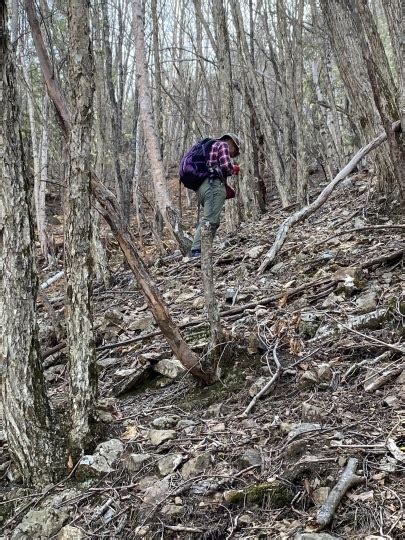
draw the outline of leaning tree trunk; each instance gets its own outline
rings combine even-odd
[[[177,212],[173,206],[166,184],[165,174],[162,160],[160,156],[159,143],[154,124],[150,91],[145,60],[145,43],[142,12],[142,0],[133,0],[133,25],[135,40],[135,49],[137,77],[137,86],[139,94],[140,112],[147,151],[151,167],[151,175],[153,179],[156,200],[161,214],[171,234],[178,244],[181,251],[185,254],[188,252],[191,244],[190,240],[185,237],[181,223]]]
[[[6,6],[3,1],[0,5],[0,62],[2,82],[2,100],[0,136],[2,143],[1,152],[0,181],[0,286],[1,303],[0,312],[0,326],[2,330],[1,353],[5,361],[5,378],[3,388],[3,398],[5,425],[10,453],[26,483],[44,485],[53,481],[56,456],[50,409],[46,395],[41,364],[36,319],[36,298],[38,283],[34,265],[34,238],[31,202],[31,190],[25,168],[21,136],[19,128],[20,123],[14,66],[6,23],[7,15]]]
[[[66,293],[66,311],[67,331],[70,363],[69,367],[72,407],[71,414],[72,426],[70,436],[71,449],[74,454],[82,452],[90,444],[97,385],[95,363],[96,359],[93,327],[91,294],[93,274],[91,254],[90,158],[91,144],[93,81],[93,62],[90,42],[89,13],[89,0],[70,0],[68,21],[69,25],[69,76],[73,114],[71,120],[71,127],[69,140],[70,158],[65,205],[65,266],[67,286]]]

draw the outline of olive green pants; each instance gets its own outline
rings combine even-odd
[[[215,179],[206,179],[196,192],[198,200],[202,208],[202,217],[197,227],[191,250],[201,249],[201,225],[205,222],[210,222],[213,238],[220,224],[220,215],[224,205],[226,193],[224,182],[215,178]]]

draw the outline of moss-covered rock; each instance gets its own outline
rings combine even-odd
[[[294,494],[289,487],[281,482],[275,482],[271,483],[260,483],[249,486],[242,490],[231,490],[224,493],[225,501],[231,504],[241,504],[246,503],[264,505],[269,508],[281,508],[291,503],[294,496]]]

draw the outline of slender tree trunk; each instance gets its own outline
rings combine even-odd
[[[213,365],[216,364],[221,355],[222,349],[223,336],[220,321],[218,305],[215,296],[215,287],[213,271],[213,258],[212,254],[213,238],[210,224],[207,222],[202,225],[201,234],[201,244],[202,248],[201,267],[202,278],[204,289],[205,302],[208,319],[210,326],[211,337],[208,355]]]
[[[122,135],[121,116],[118,105],[114,86],[113,75],[112,54],[110,42],[110,30],[108,14],[108,3],[103,0],[101,3],[102,13],[102,29],[105,59],[105,67],[106,81],[110,106],[111,118],[111,124],[112,136],[111,147],[113,156],[117,197],[121,207],[125,219],[129,224],[130,204],[130,200],[128,201],[121,168],[120,157],[121,139]]]
[[[93,269],[91,257],[91,230],[90,175],[92,115],[92,103],[94,87],[93,76],[93,61],[90,41],[89,12],[89,0],[69,0],[69,75],[71,99],[73,111],[69,141],[70,157],[65,213],[65,265],[67,286],[66,293],[66,314],[69,356],[69,367],[72,407],[71,413],[72,425],[70,436],[72,451],[76,457],[87,448],[91,441],[95,399],[97,392],[96,362],[92,314],[92,291]]]
[[[25,168],[21,136],[15,73],[13,56],[11,52],[7,27],[7,17],[6,2],[1,2],[0,7],[0,62],[2,86],[2,99],[0,137],[2,141],[0,167],[0,286],[0,300],[1,354],[5,362],[5,378],[3,386],[3,399],[5,426],[10,453],[26,483],[42,486],[54,480],[57,460],[55,439],[50,409],[46,395],[39,346],[36,317],[36,299],[38,283],[34,265],[34,235],[31,202],[31,190]]]
[[[48,239],[46,231],[46,196],[48,176],[48,161],[49,139],[49,128],[48,124],[49,120],[49,99],[46,93],[43,100],[42,115],[43,119],[42,134],[40,152],[40,179],[37,197],[37,206],[36,210],[37,214],[37,223],[38,235],[42,252],[45,257],[48,257]]]
[[[190,240],[184,235],[183,229],[177,212],[172,204],[166,184],[166,180],[162,161],[160,157],[159,145],[154,124],[150,94],[150,90],[145,61],[145,44],[142,11],[142,0],[133,0],[133,26],[135,38],[135,50],[137,70],[137,85],[139,94],[140,106],[140,114],[142,122],[147,151],[151,167],[151,173],[153,180],[156,200],[160,211],[165,222],[168,227],[171,234],[178,244],[183,254],[187,253],[191,244]]]

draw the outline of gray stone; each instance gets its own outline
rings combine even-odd
[[[143,365],[134,368],[124,369],[117,370],[114,375],[119,380],[114,386],[114,395],[119,396],[126,393],[134,388],[140,383],[144,381],[149,377],[150,373],[150,365]]]
[[[142,498],[145,505],[149,506],[150,505],[154,506],[161,503],[166,497],[170,489],[169,478],[164,478],[164,479],[154,482],[151,486],[146,489]]]
[[[200,296],[201,297],[197,297],[193,302],[193,307],[196,309],[203,309],[205,306],[205,302],[204,297]]]
[[[180,505],[170,504],[164,505],[161,511],[162,515],[173,516],[180,515],[184,513],[184,506]]]
[[[84,536],[83,532],[79,529],[75,527],[68,525],[64,527],[60,530],[60,531],[56,538],[56,540],[81,540],[85,537]]]
[[[96,477],[113,471],[112,464],[120,457],[124,450],[124,444],[118,439],[112,439],[98,445],[93,455],[86,455],[82,457],[76,471],[76,478],[81,481],[92,477]]]
[[[97,366],[101,367],[102,368],[106,368],[112,365],[115,365],[119,359],[115,358],[103,358],[105,359],[101,359],[97,360]]]
[[[249,395],[252,397],[256,396],[269,381],[271,379],[268,377],[259,377],[258,379],[254,381],[254,382],[249,389]]]
[[[287,438],[287,443],[289,443],[304,434],[312,432],[317,432],[321,429],[321,425],[317,423],[303,423],[295,427],[288,433]]]
[[[170,428],[175,426],[181,418],[177,415],[164,415],[153,420],[152,423],[153,427],[160,429]]]
[[[221,403],[217,403],[208,407],[204,414],[205,419],[206,418],[215,418],[220,417],[223,404]]]
[[[316,505],[323,505],[326,500],[330,492],[330,488],[328,487],[319,487],[313,491],[312,498]]]
[[[160,360],[157,364],[153,366],[154,371],[164,376],[169,378],[174,379],[181,375],[185,373],[185,369],[177,359],[173,358],[171,359],[164,359]]]
[[[262,459],[261,454],[258,450],[251,448],[247,448],[243,453],[238,460],[239,466],[243,469],[253,466],[258,466],[258,467],[262,465]]]
[[[321,420],[322,416],[322,410],[321,408],[309,403],[303,402],[302,405],[302,421],[305,422],[312,422]]]
[[[32,510],[27,513],[20,524],[15,529],[10,540],[37,539],[50,538],[59,532],[63,525],[69,517],[68,513],[64,511],[52,508],[48,508],[41,510]]]
[[[398,384],[405,385],[405,370],[403,370],[401,374],[400,374],[396,380],[397,385]]]
[[[367,313],[376,309],[377,305],[377,294],[375,290],[371,290],[362,295],[357,298],[355,302],[357,306],[362,313]]]
[[[149,438],[150,440],[153,445],[157,446],[168,440],[170,440],[176,437],[176,431],[174,430],[166,430],[150,429],[149,434]]]
[[[286,263],[282,262],[280,262],[271,267],[270,272],[274,274],[279,274],[285,269],[286,265]]]
[[[177,428],[181,429],[186,428],[192,427],[196,425],[196,424],[194,421],[186,419],[181,419],[177,424]]]
[[[167,455],[158,462],[158,466],[159,472],[162,476],[166,476],[173,473],[179,466],[182,462],[183,458],[182,454],[175,453]]]
[[[300,335],[306,338],[310,338],[314,337],[320,325],[319,317],[318,313],[314,312],[302,312],[300,316],[299,328],[298,329]]]
[[[211,453],[203,453],[191,459],[183,465],[181,470],[181,474],[184,479],[187,479],[197,475],[203,472],[210,467],[211,463]]]
[[[309,370],[304,372],[300,379],[299,384],[302,387],[310,387],[315,386],[319,381],[317,375],[311,370]]]
[[[139,454],[133,453],[128,455],[123,464],[126,469],[131,472],[137,472],[150,462],[152,458],[152,454]]]
[[[330,382],[333,376],[333,372],[329,364],[325,363],[321,363],[317,368],[317,373],[318,379],[322,382]]]
[[[153,317],[144,317],[130,322],[129,327],[128,325],[127,330],[132,331],[145,331],[150,329],[154,325],[154,321]]]

